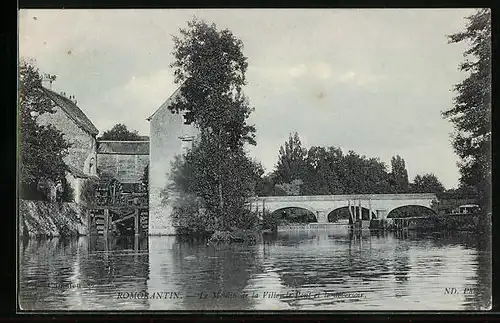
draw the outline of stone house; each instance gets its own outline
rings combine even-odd
[[[150,135],[149,156],[150,160],[149,173],[149,235],[171,235],[175,233],[171,217],[172,207],[167,203],[162,203],[162,191],[167,187],[170,182],[171,164],[174,160],[175,156],[184,152],[191,148],[195,139],[199,133],[197,128],[191,125],[185,125],[183,114],[174,114],[167,108],[174,102],[181,97],[180,87],[147,119],[150,123]]]
[[[71,144],[68,155],[64,159],[67,166],[67,172],[66,179],[68,183],[73,189],[75,202],[80,203],[81,188],[85,180],[92,178],[97,179],[97,142],[96,137],[99,131],[80,108],[76,104],[76,102],[47,88],[42,87],[43,92],[51,99],[54,104],[55,113],[49,114],[43,114],[38,117],[38,122],[43,125],[51,124],[63,133],[64,138]]]
[[[117,141],[99,140],[97,143],[97,158],[98,172],[100,176],[105,174],[111,176],[120,182],[125,192],[131,192],[140,190],[145,169],[149,162],[149,140],[139,141]]]

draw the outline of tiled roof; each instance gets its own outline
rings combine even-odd
[[[55,102],[58,106],[62,108],[65,113],[79,126],[84,130],[92,135],[98,135],[99,131],[80,108],[71,100],[51,90],[42,87],[43,91],[47,94],[47,96]]]
[[[98,142],[97,154],[111,154],[134,155],[149,155],[149,141],[108,141],[103,140]]]

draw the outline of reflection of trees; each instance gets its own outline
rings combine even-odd
[[[202,310],[225,309],[245,310],[251,308],[251,299],[239,297],[247,285],[251,274],[257,263],[256,250],[257,246],[233,245],[222,247],[212,247],[196,240],[180,241],[179,237],[173,248],[173,263],[180,289],[184,297],[183,301],[185,310]],[[233,293],[236,297],[218,299],[213,297],[215,292]],[[198,297],[200,292],[208,294],[207,298],[202,300]]]
[[[400,284],[405,284],[409,279],[408,274],[411,269],[409,255],[409,247],[405,244],[398,244],[394,251],[394,273],[395,281]],[[396,297],[407,296],[405,295],[397,294]]]
[[[465,305],[467,310],[481,310],[488,309],[492,304],[492,261],[491,238],[490,234],[485,236],[478,236],[476,239],[476,246],[477,254],[476,259],[477,263],[475,275],[474,279],[476,283],[466,287],[470,287],[474,290],[471,294],[465,295]]]
[[[148,276],[148,253],[134,250],[134,237],[129,241],[109,239],[106,245],[102,237],[69,239],[31,240],[25,243],[20,261],[20,297],[23,308],[40,310],[49,309],[91,309],[103,306],[111,308],[116,305],[116,293],[120,291],[142,291],[146,289],[146,283]],[[49,283],[53,285],[81,284],[79,288],[46,288]],[[133,300],[134,304],[145,308],[147,300]],[[147,246],[147,236],[145,241],[140,241]],[[89,288],[90,283],[95,286]],[[44,287],[37,286],[43,283]]]
[[[288,247],[273,255],[272,262],[278,273],[282,284],[290,290],[306,290],[318,288],[321,290],[331,288],[337,292],[346,291],[361,291],[363,282],[378,280],[382,277],[388,275],[389,269],[386,257],[377,255],[372,257],[371,252],[370,237],[359,233],[352,233],[342,236],[318,232],[318,236],[327,236],[329,239],[310,239],[306,241],[294,239],[294,235],[280,236],[283,240],[280,244]],[[286,301],[292,306],[294,300],[290,299]]]

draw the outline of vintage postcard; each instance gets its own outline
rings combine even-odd
[[[489,9],[282,9],[48,10],[20,9],[19,34],[18,283],[18,311],[254,311],[339,311],[490,310],[492,306],[491,185],[491,15]]]

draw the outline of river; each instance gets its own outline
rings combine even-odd
[[[491,239],[465,232],[421,234],[411,233],[380,233],[365,231],[359,235],[340,227],[331,232],[321,231],[280,233],[252,246],[235,245],[214,248],[203,241],[170,236],[137,238],[127,237],[109,239],[106,244],[102,237],[64,239],[26,240],[19,242],[19,302],[22,309],[46,311],[73,310],[113,311],[128,310],[382,310],[485,310],[491,307]]]

